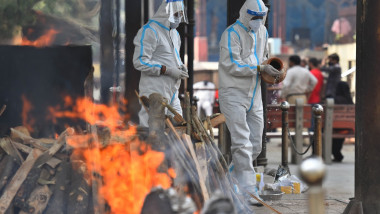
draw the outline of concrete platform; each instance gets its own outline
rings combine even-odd
[[[354,174],[355,152],[355,148],[354,144],[344,144],[342,151],[344,158],[342,163],[334,163],[330,165],[327,165],[327,174],[324,183],[324,188],[326,192],[325,199],[326,214],[341,214],[348,204],[350,198],[354,197]],[[308,192],[300,194],[295,194],[283,195],[282,199],[278,201],[270,201],[267,203],[283,214],[308,213]],[[281,161],[281,154],[280,139],[271,139],[267,146],[267,152],[268,164],[267,168],[273,169],[277,169],[279,164]],[[267,214],[276,213],[265,207],[252,207],[256,214]],[[294,165],[289,165],[291,173],[299,177],[298,166]],[[266,183],[273,183],[274,178],[270,176],[266,175],[265,180]],[[312,153],[310,152],[303,157],[307,157]]]

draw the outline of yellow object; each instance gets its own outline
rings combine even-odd
[[[281,191],[285,193],[286,194],[292,194],[292,187],[290,186],[281,186]]]
[[[300,183],[296,182],[294,182],[293,185],[294,189],[293,187],[293,194],[300,194],[301,193],[300,190]]]
[[[261,179],[261,174],[260,173],[256,173],[256,182],[259,183],[260,183]]]

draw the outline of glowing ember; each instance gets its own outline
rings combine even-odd
[[[31,103],[26,97],[25,95],[22,95],[21,100],[22,98],[23,106],[21,116],[22,116],[23,126],[27,128],[29,131],[33,131],[33,125],[35,124],[35,120],[34,119],[30,117],[30,112],[33,108],[32,104]]]
[[[21,45],[26,46],[30,46],[43,47],[51,45],[55,39],[56,36],[59,32],[53,29],[49,29],[45,34],[41,36],[37,39],[33,41],[30,41],[25,37],[22,38]]]

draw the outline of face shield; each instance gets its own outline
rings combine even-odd
[[[166,0],[167,5],[166,8],[166,13],[169,14],[169,22],[174,23],[180,23],[185,22],[183,23],[188,23],[188,19],[187,19],[185,7],[183,1],[184,0]]]

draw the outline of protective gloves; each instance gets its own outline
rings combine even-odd
[[[273,66],[269,65],[260,65],[259,67],[258,65],[259,71],[260,72],[264,72],[271,76],[276,77],[280,76],[285,71],[280,70],[280,71],[274,68]]]
[[[165,74],[170,76],[176,79],[185,79],[189,77],[187,71],[183,70],[181,66],[181,69],[174,67],[167,67],[166,70]]]

